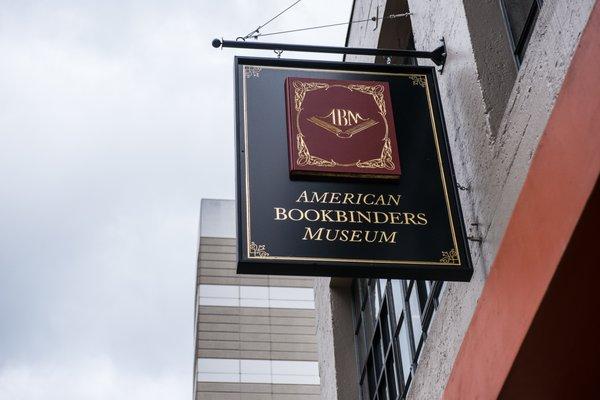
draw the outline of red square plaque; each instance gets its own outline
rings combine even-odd
[[[400,166],[393,115],[388,83],[375,81],[351,81],[287,77],[286,82],[286,97],[290,176],[305,175],[340,176],[363,178],[396,179],[400,177]]]

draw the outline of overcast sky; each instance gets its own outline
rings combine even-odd
[[[192,394],[194,281],[200,198],[234,198],[232,63],[234,54],[258,54],[269,57],[273,54],[212,49],[210,42],[213,37],[234,38],[251,30],[290,4],[293,0],[183,1],[138,0],[52,1],[0,0],[0,399],[147,399],[190,399]],[[348,20],[352,0],[305,0],[262,31],[309,26]],[[268,38],[272,41],[336,45],[344,44],[346,27]]]

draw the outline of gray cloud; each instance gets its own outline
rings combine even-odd
[[[0,399],[146,399],[187,398],[191,395],[193,352],[193,314],[196,244],[200,198],[234,198],[232,50],[216,51],[209,46],[213,36],[231,38],[247,32],[290,3],[278,1],[137,1],[3,1],[0,10],[0,241]],[[318,1],[305,0],[269,27],[276,30],[348,20],[351,0]],[[346,27],[271,38],[278,41],[343,45]],[[237,54],[272,55],[244,51]]]

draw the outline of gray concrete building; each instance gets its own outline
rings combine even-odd
[[[194,400],[299,400],[320,398],[318,363],[316,340],[313,278],[243,275],[236,275],[235,206],[232,200],[213,200],[203,199],[201,205],[201,214],[196,286],[195,323]]]
[[[535,334],[533,321],[543,313],[542,300],[549,292],[549,280],[528,276],[535,263],[561,245],[560,255],[571,239],[571,231],[563,235],[559,246],[549,238],[551,228],[521,232],[526,224],[521,222],[548,201],[548,196],[533,196],[554,179],[537,177],[554,161],[565,169],[574,162],[558,150],[543,163],[534,164],[548,153],[551,144],[539,145],[544,135],[561,137],[562,146],[572,146],[573,133],[585,129],[582,147],[598,148],[592,123],[576,130],[561,119],[564,106],[580,95],[579,104],[596,104],[589,111],[571,110],[584,120],[593,120],[598,95],[588,91],[598,83],[586,66],[598,63],[598,20],[599,8],[594,0],[354,0],[351,19],[355,21],[410,12],[410,17],[358,23],[349,26],[346,45],[350,47],[435,49],[444,37],[448,58],[442,73],[438,74],[440,91],[466,225],[472,238],[471,251],[475,272],[470,283],[455,283],[317,278],[315,287],[322,398],[327,400],[384,399],[497,398],[508,392],[507,398],[567,398],[549,389],[568,378],[580,380],[563,370],[555,375],[521,372],[533,365],[519,362],[526,353],[526,336]],[[590,170],[582,203],[568,203],[580,219],[580,206],[591,199],[599,165],[596,154],[585,159]],[[574,170],[565,183],[565,192],[555,192],[555,199],[571,198],[581,174]],[[520,279],[499,283],[510,268],[519,268],[528,286],[518,290]],[[389,63],[412,61],[347,55],[346,61]],[[534,359],[541,360],[562,347],[558,338],[543,351],[537,348]],[[553,271],[559,257],[539,266]],[[523,248],[508,257],[512,241]],[[535,300],[526,297],[543,281]],[[527,206],[528,196],[536,197],[536,206]],[[536,254],[527,265],[522,262],[530,252]],[[536,221],[553,218],[549,211]],[[555,361],[548,359],[548,365],[561,370]],[[584,352],[566,360],[575,363]],[[560,168],[553,171],[554,177],[563,175]],[[532,188],[525,184],[526,180],[537,182]],[[574,62],[577,51],[583,61]],[[434,65],[420,59],[418,65]],[[540,372],[545,364],[536,360]],[[523,304],[514,300],[522,295]],[[580,389],[588,388],[583,380]],[[598,347],[589,343],[587,349]]]

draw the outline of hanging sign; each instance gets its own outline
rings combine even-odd
[[[434,68],[253,58],[235,58],[236,95],[238,241],[238,273],[329,276],[342,276],[467,281],[472,276],[472,267],[442,114]]]

